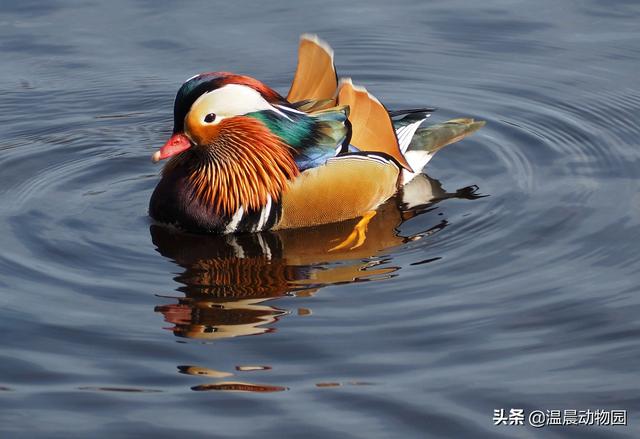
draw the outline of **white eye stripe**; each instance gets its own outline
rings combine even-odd
[[[250,87],[237,84],[229,84],[222,87],[204,94],[197,99],[192,105],[191,110],[202,114],[202,121],[207,114],[216,113],[216,120],[223,118],[236,116],[258,111],[269,110],[275,111],[280,114],[284,115],[281,111],[272,106],[259,92]]]

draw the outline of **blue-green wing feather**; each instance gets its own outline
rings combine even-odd
[[[268,110],[250,113],[246,115],[260,120],[272,132],[277,135],[296,151],[295,160],[301,171],[322,165],[330,158],[335,156],[337,152],[341,152],[348,144],[350,136],[350,126],[348,120],[348,108],[336,108],[309,114],[284,107],[278,107],[283,111],[276,111]]]

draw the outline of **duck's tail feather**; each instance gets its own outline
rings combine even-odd
[[[473,119],[466,119],[462,118],[452,120],[422,128],[417,129],[414,134],[404,152],[405,157],[415,172],[413,173],[403,170],[403,182],[406,184],[419,174],[424,167],[434,155],[438,151],[447,145],[458,141],[478,130],[485,125],[485,121],[476,121]]]

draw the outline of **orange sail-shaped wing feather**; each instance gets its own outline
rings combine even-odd
[[[348,105],[350,109],[349,120],[352,126],[352,132],[351,143],[362,151],[373,151],[385,153],[392,157],[407,170],[413,172],[408,162],[400,150],[393,124],[386,108],[363,87],[354,86],[349,78],[341,80],[338,95],[338,105]]]
[[[299,48],[297,69],[295,75],[292,85],[287,97],[288,102],[296,102],[304,100],[314,100],[335,99],[336,90],[338,85],[336,72],[333,60],[333,51],[327,43],[319,39],[316,35],[305,34],[301,36]]]

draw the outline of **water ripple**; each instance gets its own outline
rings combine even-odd
[[[579,5],[488,2],[480,5],[407,2],[393,5],[377,0],[366,6],[334,3],[296,7],[273,1],[258,10],[230,4],[192,6],[142,1],[132,5],[21,2],[3,7],[0,39],[5,50],[0,85],[0,237],[0,276],[3,342],[0,393],[8,408],[0,413],[0,430],[10,436],[49,437],[142,435],[206,437],[215,425],[215,434],[333,437],[376,437],[391,432],[402,437],[511,437],[516,431],[492,427],[491,416],[494,408],[640,410],[635,374],[640,364],[637,239],[640,235],[639,118],[637,9],[632,1],[588,2]],[[417,184],[429,195],[412,207],[398,197],[383,205],[369,226],[367,244],[352,253],[335,254],[325,251],[350,232],[354,222],[308,230],[225,237],[194,236],[150,225],[146,205],[159,174],[148,158],[171,132],[173,96],[182,79],[202,70],[227,69],[255,75],[285,92],[296,61],[292,56],[298,32],[317,31],[335,47],[337,71],[368,87],[390,108],[436,105],[435,122],[462,116],[487,120],[483,130],[438,154]],[[638,427],[630,421],[627,429],[580,430],[581,434],[636,438]],[[560,437],[575,431],[561,427],[547,433]],[[176,25],[167,33],[166,16]]]

